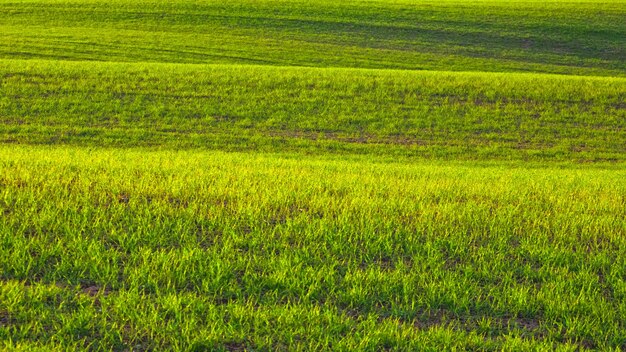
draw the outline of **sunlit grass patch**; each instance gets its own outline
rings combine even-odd
[[[208,348],[310,349],[315,348],[412,348],[430,346],[505,348],[512,346],[615,347],[623,345],[624,284],[626,219],[626,176],[619,166],[594,167],[536,165],[530,168],[520,163],[490,163],[480,166],[465,162],[393,162],[351,157],[295,157],[287,155],[27,147],[3,147],[0,156],[2,269],[2,333],[14,342],[89,346],[186,349],[194,346]]]

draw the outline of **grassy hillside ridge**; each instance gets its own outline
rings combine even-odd
[[[153,151],[66,147],[0,146],[0,211],[4,215],[0,227],[0,335],[5,345],[73,346],[108,349],[205,348],[299,349],[404,349],[448,347],[488,349],[619,348],[626,344],[622,318],[626,313],[624,275],[626,271],[626,175],[623,170],[538,168],[482,166],[458,162],[386,163],[375,158],[293,157],[245,153]]]
[[[621,1],[601,2],[576,2],[554,1],[543,2],[463,1],[303,1],[187,1],[88,1],[40,0],[36,1],[14,1],[0,3],[0,58],[200,63],[252,64],[294,66],[385,68],[472,71],[528,71],[594,75],[626,75],[626,38],[626,3]]]
[[[417,72],[390,70],[327,69],[220,65],[122,64],[108,63],[1,60],[0,65],[0,137],[4,142],[125,146],[204,147],[227,150],[306,151],[325,151],[428,156],[469,159],[512,159],[537,158],[560,160],[623,160],[626,144],[626,79],[525,74],[437,72]]]

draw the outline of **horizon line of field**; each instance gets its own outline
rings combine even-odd
[[[547,78],[559,78],[589,80],[622,81],[626,84],[626,76],[583,75],[534,71],[492,71],[470,70],[463,71],[453,70],[440,70],[405,68],[376,68],[341,66],[330,66],[326,67],[295,65],[265,65],[253,63],[248,64],[240,63],[235,64],[229,63],[197,63],[175,62],[129,61],[103,61],[99,60],[49,59],[0,58],[0,71],[5,66],[21,65],[27,68],[34,68],[28,66],[43,66],[47,65],[72,66],[76,67],[83,66],[127,66],[131,68],[153,68],[164,67],[172,69],[194,68],[225,68],[234,69],[238,68],[263,69],[281,71],[295,70],[310,71],[338,71],[372,73],[427,74],[438,74],[468,76],[507,76]]]
[[[138,145],[126,146],[75,144],[13,143],[0,141],[0,155],[8,150],[36,154],[44,152],[63,153],[78,155],[98,155],[106,159],[125,158],[134,158],[140,155],[147,157],[156,157],[161,154],[172,160],[183,158],[225,157],[257,162],[261,160],[274,160],[289,163],[295,160],[326,164],[343,163],[356,163],[360,165],[384,165],[388,167],[400,167],[410,165],[426,165],[438,168],[497,169],[504,167],[511,170],[517,169],[534,170],[532,169],[577,170],[584,172],[595,170],[610,170],[623,171],[626,162],[622,160],[601,159],[592,161],[586,160],[568,160],[564,159],[554,160],[538,158],[518,159],[512,158],[508,159],[490,158],[481,159],[457,158],[439,158],[427,155],[392,155],[372,153],[307,153],[300,150],[250,149],[227,149],[205,148],[196,146],[186,147],[174,147],[158,145]]]

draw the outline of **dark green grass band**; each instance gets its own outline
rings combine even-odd
[[[0,139],[5,143],[64,144],[122,147],[145,146],[176,148],[202,148],[228,150],[292,151],[317,154],[328,152],[457,159],[482,159],[606,161],[623,161],[626,147],[626,79],[532,74],[421,72],[386,70],[294,68],[251,66],[209,65],[132,64],[4,60],[0,62]]]
[[[305,1],[211,0],[199,2],[194,0],[156,1],[113,1],[31,0],[0,3],[0,58],[194,63],[332,67],[386,68],[427,70],[544,72],[589,75],[626,75],[626,3],[622,1],[548,1],[520,2],[498,1]]]

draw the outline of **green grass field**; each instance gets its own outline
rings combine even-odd
[[[247,64],[292,66],[386,68],[470,71],[512,71],[625,76],[626,72],[626,25],[626,4],[625,0],[576,2],[552,0],[512,3],[501,1],[477,1],[352,0],[346,1],[314,0],[239,0],[233,1],[209,0],[201,2],[190,0],[161,1],[157,0],[17,0],[0,4],[0,26],[3,36],[0,40],[0,58],[145,62]]]
[[[541,2],[370,0],[260,1],[0,0],[0,350],[176,350],[180,351],[377,350],[626,350],[626,1],[545,1]]]

